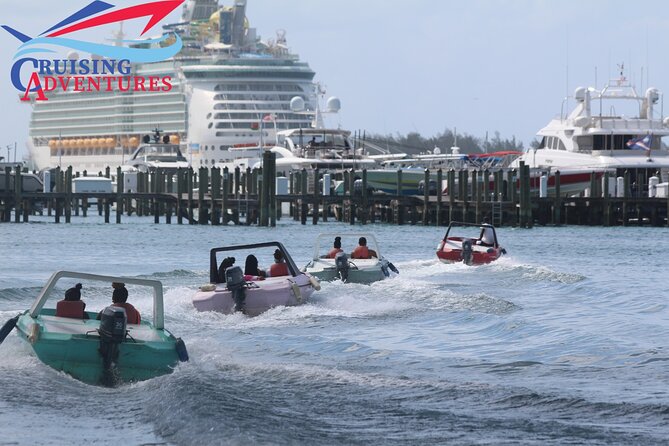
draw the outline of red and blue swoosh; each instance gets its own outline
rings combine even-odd
[[[110,11],[115,6],[100,0],[96,0],[54,25],[42,33],[38,37],[32,38],[6,25],[1,27],[22,42],[14,58],[25,54],[39,52],[56,52],[43,45],[52,45],[74,49],[109,58],[124,59],[138,63],[153,62],[167,59],[177,54],[183,46],[181,39],[177,34],[173,34],[175,40],[170,46],[153,48],[131,48],[99,44],[61,37],[74,32],[123,21],[151,16],[141,34],[145,33],[176,8],[182,4],[184,0],[162,0],[128,7],[121,9]],[[171,34],[165,34],[160,39],[124,41],[128,43],[154,43],[161,42],[169,38]]]

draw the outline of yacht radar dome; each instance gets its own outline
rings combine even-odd
[[[579,102],[584,102],[586,95],[587,89],[584,87],[579,87],[575,89],[574,96],[575,100]]]
[[[433,154],[437,155],[441,154],[441,149],[439,147],[435,146],[433,150]]]
[[[326,111],[330,113],[336,113],[340,110],[341,106],[341,104],[339,98],[333,96],[328,99],[326,103]]]
[[[660,93],[658,89],[651,87],[646,90],[646,94],[645,95],[647,99],[648,97],[649,102],[655,104],[659,99]]]
[[[305,107],[305,102],[303,98],[298,96],[291,98],[290,105],[290,107],[291,111],[295,112],[299,112],[304,111]]]

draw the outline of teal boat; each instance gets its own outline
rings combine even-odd
[[[50,367],[64,372],[85,383],[110,386],[129,382],[145,380],[172,372],[179,362],[189,360],[184,343],[164,328],[163,290],[161,282],[154,280],[107,276],[75,272],[60,271],[53,274],[30,309],[7,322],[0,332],[0,343],[15,325],[20,337],[31,345],[39,359]],[[100,281],[108,283],[121,283],[151,287],[153,291],[153,321],[142,320],[140,324],[128,324],[125,308],[113,305],[106,308],[101,312],[101,320],[97,320],[98,312],[86,312],[88,319],[56,316],[56,308],[44,308],[58,281],[65,278],[79,279],[83,281]]]

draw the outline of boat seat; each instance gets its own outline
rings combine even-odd
[[[286,276],[290,274],[286,263],[275,263],[271,265],[270,270],[270,277]]]
[[[60,317],[80,319],[84,319],[84,312],[85,306],[84,302],[79,300],[75,301],[68,301],[62,300],[57,302],[55,316]]]

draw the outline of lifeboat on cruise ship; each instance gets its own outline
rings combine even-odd
[[[192,299],[193,304],[198,311],[214,311],[226,314],[240,312],[254,317],[276,306],[295,306],[305,303],[315,291],[320,289],[320,282],[312,275],[300,271],[282,244],[278,242],[261,243],[214,248],[210,250],[210,283],[200,287]],[[266,270],[259,268],[258,259],[271,263],[271,267]],[[227,256],[218,263],[217,258],[218,253],[226,253],[219,256]],[[238,258],[228,256],[232,253]]]
[[[490,224],[484,223],[480,225],[460,222],[451,222],[445,235],[438,245],[437,256],[443,263],[451,263],[462,262],[469,265],[478,265],[490,263],[498,259],[501,255],[507,252],[498,242],[495,228]],[[454,227],[467,228],[477,228],[479,231],[478,235],[474,233],[454,235],[452,231]]]

